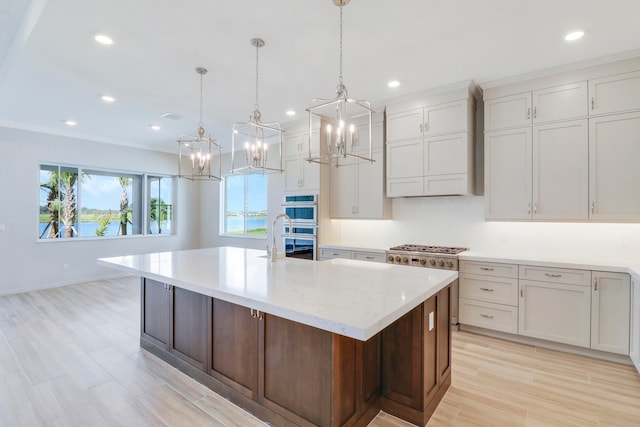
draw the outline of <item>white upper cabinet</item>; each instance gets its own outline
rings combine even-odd
[[[587,92],[587,81],[552,87],[508,96],[485,100],[485,131],[491,131],[516,127],[527,126],[533,124],[543,123],[587,117],[588,113]]]
[[[387,197],[393,197],[455,195],[474,194],[474,172],[475,158],[474,131],[476,102],[474,96],[475,86],[471,83],[462,88],[440,93],[431,93],[419,98],[398,100],[387,105],[386,110],[386,163]]]
[[[614,75],[596,79],[589,81],[589,106],[591,115],[596,115],[626,112],[640,109],[640,71]]]
[[[485,213],[487,218],[494,219],[530,219],[532,211],[531,201],[532,197],[532,131],[530,127],[525,127],[504,131],[485,133]]]
[[[371,143],[374,162],[358,159],[355,164],[338,167],[332,167],[330,171],[331,189],[331,202],[330,209],[332,218],[385,219],[390,217],[390,201],[385,197],[383,131],[383,114],[374,114],[372,125]],[[361,124],[356,127],[360,143],[357,152],[365,157],[369,157],[369,129],[368,124]]]
[[[532,119],[534,124],[555,121],[587,117],[588,113],[587,92],[587,81],[574,83],[535,91],[532,92],[533,111],[532,109]]]
[[[305,160],[309,155],[309,128],[299,126],[285,129],[284,142],[284,157],[283,161],[285,172],[285,191],[311,191],[318,192],[320,187],[320,165],[316,163],[310,163]],[[320,148],[320,131],[319,128],[312,130],[311,141],[311,152],[317,154]]]
[[[485,100],[484,106],[485,110],[485,131],[491,131],[524,126],[531,124],[531,92],[527,92],[514,95]]]
[[[588,123],[587,119],[573,121],[533,126],[532,191],[532,218],[544,220],[561,219],[588,219]]]
[[[590,218],[594,219],[615,220],[640,220],[640,113],[628,113],[594,118],[589,120],[590,124],[589,145],[589,170]]]

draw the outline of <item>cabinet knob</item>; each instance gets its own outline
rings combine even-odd
[[[531,117],[531,110],[530,106],[527,110],[527,119],[530,119]]]
[[[595,102],[594,97],[591,97],[590,104],[591,102],[591,110],[594,110],[595,108]]]

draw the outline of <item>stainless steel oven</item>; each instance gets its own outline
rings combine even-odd
[[[291,231],[287,222],[284,223],[283,233],[285,253],[286,257],[291,257],[314,260],[317,259],[317,231],[318,227],[317,210],[317,195],[296,195],[285,195],[283,201],[283,212],[287,214],[291,219],[292,222]]]
[[[391,263],[412,266],[441,269],[458,270],[458,254],[468,250],[468,248],[454,247],[429,246],[409,244],[393,247],[386,251],[387,263]],[[458,324],[459,311],[458,304],[459,296],[458,279],[451,286],[451,317],[453,326]]]

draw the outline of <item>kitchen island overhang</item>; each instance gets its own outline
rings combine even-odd
[[[337,259],[319,262],[289,259],[272,263],[262,251],[238,248],[216,248],[101,258],[100,264],[141,276],[141,346],[263,419],[277,425],[366,425],[380,409],[419,425],[425,425],[450,383],[450,284],[458,278],[455,271],[407,268],[402,266]]]

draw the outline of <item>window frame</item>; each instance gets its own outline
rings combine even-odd
[[[259,235],[247,234],[247,215],[248,203],[247,199],[248,193],[248,177],[256,174],[227,174],[223,176],[223,185],[221,185],[220,196],[220,204],[219,236],[224,237],[246,239],[267,240],[268,236],[268,209],[269,201],[268,192],[269,186],[268,179],[268,175],[263,175],[267,181],[265,187],[265,198],[266,200],[265,213],[267,217],[267,222],[265,227],[267,230],[264,235]],[[227,187],[226,178],[232,176],[243,176],[244,180],[243,186],[244,200],[243,207],[244,211],[243,216],[243,234],[228,233],[226,229],[227,194]]]
[[[123,239],[130,239],[154,237],[170,237],[176,235],[177,219],[176,203],[178,186],[176,176],[167,174],[139,172],[89,166],[72,165],[55,162],[38,161],[38,207],[36,219],[38,233],[36,237],[37,242],[57,242]],[[140,190],[141,207],[137,213],[141,215],[140,228],[140,233],[123,235],[107,235],[103,236],[89,235],[83,236],[79,234],[83,208],[82,203],[83,193],[81,180],[78,178],[86,172],[87,176],[92,173],[96,175],[134,177],[140,179]],[[42,191],[40,173],[47,169],[60,171],[62,169],[76,169],[78,177],[76,184],[76,206],[78,226],[78,235],[71,237],[58,237],[52,238],[40,237],[40,210],[42,206],[43,198],[39,191]],[[169,178],[171,182],[171,233],[151,233],[149,228],[150,224],[150,196],[148,188],[149,178]]]

